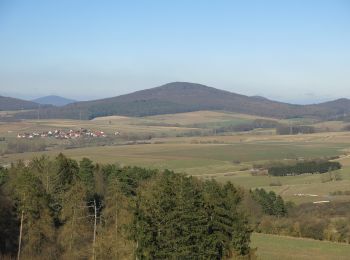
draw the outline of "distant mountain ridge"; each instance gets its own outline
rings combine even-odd
[[[11,110],[11,111],[16,110],[20,110],[37,109],[39,105],[39,104],[34,102],[20,99],[9,97],[0,96],[0,111],[7,111]]]
[[[113,115],[132,116],[144,116],[162,114],[166,114],[204,110],[220,110],[262,116],[278,118],[311,117],[324,118],[335,118],[345,114],[350,113],[350,100],[346,99],[342,99],[314,105],[296,105],[274,101],[265,98],[257,97],[251,97],[234,93],[195,83],[181,82],[173,82],[158,87],[134,92],[129,94],[108,98],[90,101],[78,102],[61,107],[53,107],[40,110],[40,118],[56,118],[91,119],[96,117]],[[35,118],[36,114],[28,112],[18,115],[23,118]]]
[[[73,103],[77,102],[76,100],[70,99],[55,95],[50,95],[48,96],[42,97],[32,100],[33,102],[41,104],[47,104],[55,106],[64,106]]]

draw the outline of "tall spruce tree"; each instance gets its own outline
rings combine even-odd
[[[55,243],[55,234],[54,223],[51,210],[49,206],[49,199],[41,180],[32,173],[29,168],[21,166],[20,173],[14,184],[14,190],[13,194],[17,202],[18,215],[21,222],[19,243],[21,245],[19,249],[21,250],[20,254],[26,255],[27,257],[40,258],[40,256],[45,255],[50,258],[55,258],[57,255],[57,250],[54,245]]]
[[[111,176],[108,180],[107,190],[104,204],[101,216],[101,224],[98,231],[97,246],[97,259],[126,259],[133,255],[133,244],[128,238],[126,226],[132,221],[132,213],[130,210],[130,204],[133,202],[121,192],[120,183],[116,177],[117,176]]]
[[[93,215],[90,211],[87,199],[88,193],[86,187],[80,180],[76,180],[71,185],[70,189],[65,192],[62,201],[62,208],[60,216],[60,222],[63,224],[60,230],[59,239],[61,248],[65,251],[63,255],[66,259],[74,259],[87,258],[91,257],[93,248],[92,249],[93,235]]]
[[[78,175],[81,181],[86,185],[87,189],[90,193],[93,193],[95,189],[95,185],[94,172],[95,167],[90,159],[86,158],[84,158],[80,161],[79,166],[79,171]]]

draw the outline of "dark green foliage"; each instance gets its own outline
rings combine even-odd
[[[128,167],[120,168],[115,165],[106,165],[102,167],[103,174],[108,178],[112,178],[116,177],[120,183],[121,187],[121,191],[128,196],[136,196],[136,190],[140,183],[150,178],[155,175],[159,171],[148,169],[144,169],[137,167]]]
[[[79,171],[78,175],[81,181],[85,184],[89,191],[93,191],[94,189],[95,180],[94,179],[94,170],[95,168],[92,161],[91,160],[87,158],[84,158],[80,161],[79,166]]]
[[[0,254],[15,255],[18,247],[19,220],[23,218],[22,253],[23,259],[87,259],[91,258],[104,259],[129,259],[136,256],[140,259],[220,259],[239,256],[249,257],[251,253],[249,246],[251,230],[246,217],[239,208],[243,193],[230,183],[222,185],[213,181],[203,182],[197,179],[168,171],[161,172],[133,167],[119,167],[115,165],[94,165],[91,160],[84,158],[78,163],[60,153],[53,161],[46,157],[35,158],[26,166],[22,161],[7,170],[1,168],[0,203]],[[96,233],[94,233],[94,224],[96,220]],[[93,243],[94,234],[96,234],[96,239]]]
[[[276,195],[273,191],[267,192],[263,189],[256,189],[252,191],[251,192],[252,196],[254,200],[255,200],[259,203],[262,208],[263,212],[268,215],[278,216],[278,217],[287,215],[287,211],[286,206],[282,198],[278,195]]]
[[[26,167],[21,169],[17,178],[18,179],[11,179],[11,198],[15,201],[18,214],[18,216],[23,216],[23,233],[22,242],[24,247],[23,254],[34,258],[46,254],[48,258],[54,258],[56,255],[56,248],[54,247],[55,241],[55,231],[54,220],[52,216],[52,211],[49,205],[49,197],[40,179],[36,176],[33,173],[29,168]]]
[[[78,178],[79,168],[78,163],[74,160],[70,159],[66,157],[62,154],[59,154],[56,159],[58,169],[57,172],[57,182],[58,188],[63,190],[69,187],[70,184],[77,178]]]
[[[8,196],[4,194],[3,188],[0,183],[0,254],[12,254],[12,255],[16,252],[18,244],[18,222],[17,215],[15,209],[13,200]]]
[[[137,254],[140,259],[162,259],[166,258],[185,259],[219,259],[236,254],[245,255],[249,253],[250,231],[246,218],[238,210],[240,195],[236,188],[230,184],[223,186],[213,181],[201,183],[192,178],[170,172],[166,172],[158,177],[151,187],[150,192],[142,192],[137,201],[136,214],[134,225],[134,239],[138,242]]]
[[[336,170],[341,169],[342,165],[338,162],[325,161],[319,160],[321,161],[309,161],[299,162],[294,165],[289,165],[273,166],[268,169],[269,174],[273,176],[281,176],[294,175],[298,175],[306,173],[323,173]]]

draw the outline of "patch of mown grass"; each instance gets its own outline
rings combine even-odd
[[[251,246],[257,248],[257,253],[258,259],[267,260],[307,260],[311,259],[316,260],[330,260],[334,259],[341,260],[349,259],[350,253],[350,245],[346,244],[329,242],[327,241],[320,241],[316,240],[273,235],[253,233]]]

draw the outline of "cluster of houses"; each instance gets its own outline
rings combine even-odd
[[[80,128],[82,129],[76,130],[70,130],[66,131],[62,130],[45,131],[40,133],[37,132],[20,134],[17,135],[17,138],[23,138],[27,139],[40,138],[46,138],[51,137],[59,139],[71,139],[85,137],[91,137],[95,138],[102,137],[107,137],[107,135],[102,131],[95,131],[88,129]]]

